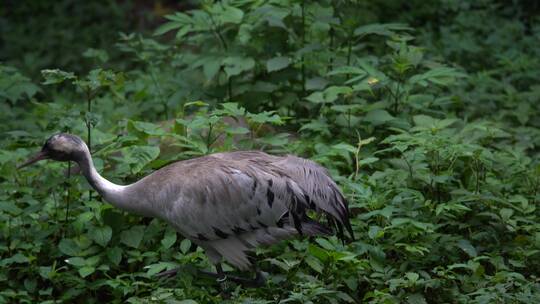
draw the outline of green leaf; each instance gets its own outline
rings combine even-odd
[[[244,127],[237,127],[229,126],[224,129],[224,130],[227,134],[236,135],[246,134],[250,132],[249,129],[248,129]]]
[[[187,254],[189,250],[191,247],[191,241],[188,239],[183,239],[180,245],[180,249],[183,254]]]
[[[69,264],[74,266],[81,267],[87,265],[87,264],[84,258],[78,257],[71,257],[71,258],[64,260]]]
[[[105,50],[90,48],[88,48],[82,55],[87,58],[94,58],[99,60],[99,62],[104,63],[108,61],[109,60],[109,56]]]
[[[397,31],[407,31],[413,29],[404,24],[394,23],[388,23],[386,24],[370,24],[359,27],[355,29],[354,34],[356,36],[363,36],[371,34],[379,35],[384,36],[388,36],[395,35]]]
[[[283,123],[280,116],[273,111],[266,111],[256,114],[249,113],[246,115],[249,121],[255,123],[260,124],[269,123],[279,125]]]
[[[173,303],[176,304],[198,304],[198,302],[194,300],[190,299],[185,299],[187,300],[181,300],[177,302]]]
[[[153,35],[158,36],[168,32],[172,30],[177,29],[183,26],[185,26],[183,23],[179,22],[171,21],[173,22],[167,22],[163,24],[160,26],[155,30]]]
[[[203,72],[205,76],[205,78],[209,81],[213,79],[218,73],[221,67],[221,59],[219,58],[209,58],[204,62],[203,67]]]
[[[108,226],[104,226],[102,227],[94,227],[89,233],[89,237],[97,243],[103,247],[105,247],[109,242],[112,236],[112,229]]]
[[[319,260],[312,256],[308,256],[305,258],[305,262],[314,270],[319,273],[322,273],[323,271],[323,266],[321,262]]]
[[[328,123],[324,120],[320,118],[317,120],[313,120],[307,124],[303,124],[301,128],[300,127],[300,131],[309,130],[323,134],[329,135],[330,134],[329,127]]]
[[[245,108],[238,105],[240,104],[236,103],[229,102],[227,103],[222,103],[221,105],[222,109],[216,110],[213,112],[215,115],[226,116],[230,116],[234,117],[239,116],[244,116],[246,112]]]
[[[75,80],[76,76],[71,72],[67,72],[57,69],[46,69],[41,71],[42,76],[46,79],[43,83],[45,85],[58,84],[63,82],[67,80]]]
[[[461,248],[465,253],[471,257],[475,257],[477,256],[477,252],[475,248],[469,241],[465,239],[460,239],[457,244],[459,248]]]
[[[349,74],[357,76],[367,76],[368,74],[366,71],[360,68],[352,66],[340,66],[327,73],[327,75],[331,76],[332,75],[336,75]]]
[[[122,257],[122,250],[118,247],[111,247],[113,248],[108,248],[106,252],[108,258],[113,264],[118,265],[120,264]]]
[[[409,83],[414,84],[419,84],[423,86],[427,86],[431,81],[431,83],[443,86],[447,86],[455,82],[459,78],[467,77],[466,75],[458,71],[453,68],[445,67],[436,67],[422,74],[415,75],[409,79]]]
[[[268,60],[266,63],[267,71],[270,72],[281,70],[285,68],[290,65],[291,60],[287,57],[281,56],[280,57],[276,57]]]
[[[380,125],[393,120],[396,119],[385,110],[374,110],[367,113],[364,119],[369,122],[376,126]]]
[[[306,97],[305,99],[313,103],[319,104],[317,103],[323,103],[325,102],[325,98],[324,97],[323,92],[313,92],[313,93]]]
[[[24,76],[16,69],[12,67],[7,67],[0,64],[0,101],[4,101],[2,100],[5,99],[9,100],[13,104],[20,100],[27,98],[32,98],[35,94],[41,90],[37,85],[33,84],[30,78]]]
[[[80,276],[83,277],[83,278],[88,276],[95,272],[95,268],[91,266],[86,266],[79,268],[79,270],[78,271]]]
[[[500,215],[502,220],[506,222],[507,222],[514,213],[514,210],[509,208],[502,208],[499,212]]]
[[[42,266],[40,267],[39,268],[39,273],[42,278],[47,280],[52,278],[54,276],[55,272],[53,272],[52,267],[48,266]]]
[[[129,126],[135,129],[136,130],[148,135],[157,136],[162,136],[166,134],[162,127],[160,125],[152,123],[140,121],[129,121]]]
[[[223,60],[222,63],[224,67],[224,70],[228,77],[239,75],[243,72],[249,71],[254,68],[255,64],[255,60],[253,58],[241,57],[235,56],[237,57],[228,57]]]
[[[380,229],[382,228],[378,226],[370,226],[369,228],[368,235],[371,239],[375,239],[380,237],[384,234],[384,230]]]
[[[434,126],[437,122],[438,120],[432,117],[425,115],[416,115],[412,117],[415,124],[416,125],[422,127],[430,128]]]
[[[326,102],[331,103],[335,101],[338,97],[340,95],[347,95],[351,93],[352,93],[352,88],[351,88],[347,86],[333,86],[326,88],[324,92]]]
[[[134,226],[129,229],[122,232],[120,236],[120,238],[121,242],[132,248],[138,248],[142,240],[144,235],[145,228],[146,227],[138,225],[140,226]]]
[[[409,281],[413,283],[417,282],[419,278],[419,274],[418,274],[414,272],[407,272],[405,275],[405,276]]]
[[[149,270],[147,270],[147,275],[149,276],[153,276],[161,272],[167,268],[169,264],[165,263],[156,263],[158,264],[154,264],[146,266],[144,267]]]
[[[8,258],[2,259],[0,262],[0,266],[4,266],[13,264],[14,263],[22,264],[27,263],[29,262],[29,258],[24,255],[20,253],[17,253],[12,256]]]
[[[316,241],[321,247],[327,250],[336,250],[336,246],[326,239],[324,238],[317,238]]]
[[[66,255],[71,256],[75,256],[79,254],[81,249],[79,247],[76,242],[71,239],[62,239],[59,244],[59,247],[60,251]]]
[[[224,23],[230,23],[237,24],[241,23],[244,15],[243,11],[240,9],[232,6],[226,5],[223,6],[223,11],[218,15],[220,20]]]
[[[161,243],[163,247],[163,249],[167,249],[171,247],[176,242],[177,238],[177,236],[176,231],[171,228],[167,228],[164,237],[161,241]]]
[[[160,153],[160,148],[157,146],[130,146],[132,147],[127,147],[120,150],[124,156],[121,160],[125,165],[129,165],[130,171],[134,174],[139,172],[149,163],[158,157]]]
[[[411,294],[406,297],[407,301],[408,304],[426,304],[428,303],[422,294],[418,293],[414,294]]]
[[[18,207],[14,204],[14,202],[3,201],[1,202],[0,203],[0,211],[9,213],[15,216],[16,216],[22,213],[24,211]]]

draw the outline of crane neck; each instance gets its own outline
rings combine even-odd
[[[80,167],[83,174],[91,186],[107,201],[116,207],[127,211],[141,213],[140,206],[137,206],[135,195],[132,195],[134,191],[130,191],[131,185],[119,185],[109,181],[100,175],[95,168],[90,152],[86,150],[83,157],[76,160],[76,161]]]

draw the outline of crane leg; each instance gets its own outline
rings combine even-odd
[[[221,264],[216,264],[216,269],[217,273],[202,271],[200,269],[199,273],[216,278],[218,282],[232,281],[233,282],[241,285],[245,287],[255,288],[264,286],[266,280],[261,271],[255,265],[254,270],[256,275],[254,279],[242,277],[229,274],[223,271]]]
[[[255,288],[264,286],[266,280],[261,271],[255,266],[254,270],[256,275],[254,279],[231,275],[223,271],[221,264],[216,264],[216,273],[207,271],[199,270],[197,272],[202,275],[211,277],[216,279],[222,286],[226,281],[230,281],[241,285],[245,287]],[[171,277],[177,274],[180,270],[180,268],[164,271],[157,274],[156,273],[156,277]]]

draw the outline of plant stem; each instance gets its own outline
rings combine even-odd
[[[207,12],[207,13],[212,24],[212,29],[218,38],[224,50],[227,50],[228,47],[226,42],[219,29],[212,15],[211,14]]]
[[[158,94],[158,96],[164,108],[165,118],[167,121],[168,117],[168,106],[163,94],[161,87],[159,83],[155,74],[154,68],[153,64],[150,64],[149,68],[150,72],[150,75]]]
[[[91,131],[92,127],[92,94],[91,89],[87,89],[86,91],[87,103],[87,117],[86,121],[87,131],[87,144],[90,154],[92,151]],[[68,166],[68,178],[70,177],[71,169],[71,163],[69,163]],[[92,190],[89,190],[88,195],[89,202],[92,198]],[[66,222],[67,220],[67,213],[66,215]]]
[[[397,115],[398,113],[399,102],[400,94],[400,88],[401,82],[399,81],[398,80],[396,90],[396,94],[394,96],[394,115]]]
[[[209,125],[208,135],[207,133],[206,143],[207,149],[206,153],[207,155],[210,150],[210,147],[212,143],[211,141],[213,128],[213,124],[211,122]]]
[[[228,92],[228,101],[231,102],[232,102],[232,76],[228,78],[227,88]]]
[[[334,46],[335,30],[333,26],[330,29],[330,34],[329,32],[330,37],[329,48],[330,52],[333,52],[334,48]],[[327,72],[329,72],[332,68],[334,60],[333,56],[331,56],[329,60],[329,64],[327,68]]]
[[[86,89],[87,105],[87,116],[86,120],[87,132],[87,145],[90,152],[92,151],[91,134],[91,130],[92,126],[91,123],[92,103],[92,98],[90,89]]]
[[[302,0],[301,5],[302,28],[301,32],[302,38],[302,48],[304,48],[306,43],[306,32],[305,28],[306,24],[305,11],[305,0]],[[305,57],[303,54],[301,57],[301,62],[302,92],[302,96],[306,96],[306,80],[305,61]]]
[[[352,55],[352,46],[353,36],[353,32],[352,28],[349,32],[348,39],[347,44],[348,42],[347,51],[347,66],[350,66]],[[346,80],[349,80],[351,75],[347,73],[346,76]]]
[[[66,210],[65,215],[63,236],[64,238],[67,230],[67,226],[69,214],[70,204],[70,183],[69,183],[71,175],[71,162],[68,162],[68,167],[66,181],[65,185],[66,199]]]

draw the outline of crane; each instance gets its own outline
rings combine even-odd
[[[283,156],[270,155],[260,151],[243,151],[212,154],[170,164],[129,185],[118,185],[107,180],[97,172],[88,147],[82,139],[72,134],[58,133],[48,139],[38,154],[18,167],[21,168],[45,159],[76,162],[90,185],[108,202],[118,208],[141,215],[160,218],[169,223],[174,229],[197,245],[203,248],[211,263],[215,265],[217,273],[203,272],[216,278],[221,282],[227,279],[249,286],[259,286],[265,283],[261,273],[248,256],[248,252],[261,245],[268,245],[297,236],[329,235],[335,231],[340,239],[345,240],[344,229],[352,240],[354,236],[349,220],[349,211],[347,202],[340,190],[324,168],[312,161],[291,155]],[[252,280],[226,274],[220,266],[223,260],[242,271],[254,269],[257,276]],[[310,214],[318,214],[326,216],[328,224],[312,219]]]

